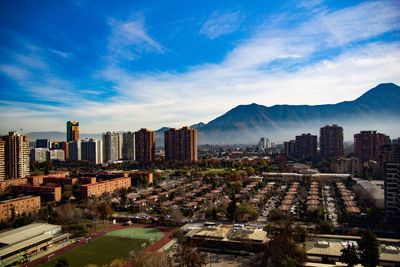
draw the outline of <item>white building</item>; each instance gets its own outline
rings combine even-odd
[[[272,147],[271,141],[268,138],[262,137],[259,142],[258,146],[261,151],[265,151],[270,148]]]
[[[116,132],[105,132],[107,133],[103,133],[103,162],[114,162],[120,160],[122,157],[122,138],[120,134]]]
[[[39,162],[39,163],[48,161],[48,157],[49,149],[45,148],[31,148],[30,153],[30,157],[31,161],[34,161]]]
[[[50,160],[54,160],[65,161],[65,151],[62,149],[53,149],[49,151],[49,158]]]

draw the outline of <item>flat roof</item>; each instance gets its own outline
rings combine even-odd
[[[43,223],[33,223],[35,224],[31,224],[11,230],[4,232],[0,234],[0,243],[6,244],[8,245],[15,244],[34,237],[55,229],[61,227],[60,225],[55,225]]]
[[[28,195],[29,196],[25,196],[11,199],[0,201],[0,204],[5,204],[11,202],[17,201],[25,199],[33,198],[37,198],[40,196],[36,196]]]

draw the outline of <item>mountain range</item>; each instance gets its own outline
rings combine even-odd
[[[318,134],[321,127],[327,124],[338,124],[344,128],[345,140],[352,140],[353,134],[362,130],[374,129],[395,137],[400,136],[400,87],[392,83],[383,83],[371,89],[353,101],[346,101],[335,104],[315,105],[276,105],[268,107],[254,103],[247,105],[239,105],[206,124],[202,122],[191,126],[198,129],[199,144],[213,144],[217,143],[236,144],[246,144],[255,143],[261,137],[267,137],[276,142],[293,139],[297,135],[304,133]],[[65,140],[65,132],[36,132],[27,134],[33,139],[40,138],[48,138],[52,140]],[[163,132],[169,128],[164,127],[156,131],[156,145],[163,145]],[[82,137],[89,137],[99,138],[100,134],[83,134]]]

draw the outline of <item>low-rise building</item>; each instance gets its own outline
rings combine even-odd
[[[27,259],[31,256],[47,250],[54,245],[68,241],[70,234],[66,233],[62,233],[62,226],[43,223],[35,223],[4,232],[0,234],[0,266],[9,266],[17,264],[23,260]]]
[[[40,196],[23,196],[25,197],[16,198],[8,200],[0,201],[0,221],[5,223],[9,222],[11,218],[20,216],[25,214],[26,215],[36,213],[40,208],[41,203]]]
[[[89,184],[81,185],[80,188],[81,197],[83,198],[87,198],[93,196],[100,196],[105,193],[111,193],[118,189],[124,188],[128,189],[131,185],[131,178],[129,177],[121,177],[123,178],[119,178],[102,181],[94,184]]]
[[[40,196],[42,202],[52,201],[56,201],[56,202],[60,201],[62,196],[62,192],[61,187],[45,186],[23,185],[13,185],[12,188],[12,192],[16,194],[30,194]]]

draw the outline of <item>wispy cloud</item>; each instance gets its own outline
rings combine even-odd
[[[37,107],[23,103],[0,103],[4,112],[0,112],[0,119],[5,125],[12,120],[30,123],[29,116],[46,114],[41,121],[42,125],[28,125],[32,129],[51,129],[59,124],[58,120],[70,116],[82,121],[83,132],[103,131],[108,129],[119,130],[134,130],[141,127],[157,128],[163,126],[178,126],[210,120],[236,105],[255,102],[266,105],[284,104],[309,104],[332,103],[355,98],[366,90],[382,82],[391,82],[400,83],[400,45],[398,41],[376,41],[376,37],[399,29],[400,8],[397,2],[385,2],[368,2],[352,7],[335,11],[323,10],[308,17],[294,26],[283,19],[277,20],[271,29],[269,22],[257,28],[250,38],[239,43],[218,63],[197,65],[184,72],[138,73],[119,65],[116,57],[127,57],[132,60],[144,52],[162,53],[166,51],[146,30],[142,19],[111,23],[109,53],[112,59],[96,78],[111,83],[117,94],[102,101],[94,101],[73,95],[70,99],[76,98],[77,102],[71,101],[57,108],[44,106]],[[74,86],[66,81],[47,81],[35,89],[42,95],[46,95],[53,99],[66,93]],[[7,72],[17,78],[25,79],[30,74],[3,64],[0,71]],[[217,38],[219,33],[215,30],[209,37]],[[52,88],[59,89],[53,96],[51,92]]]
[[[200,34],[207,36],[210,39],[214,39],[219,37],[223,35],[229,34],[235,31],[238,27],[242,21],[243,17],[239,12],[229,12],[227,13],[215,12],[205,21],[200,30]]]
[[[109,43],[108,47],[109,51],[109,57],[113,58],[117,60],[133,60],[137,58],[142,52],[151,52],[164,53],[164,47],[152,38],[147,32],[145,28],[143,19],[139,18],[135,18],[137,19],[122,22],[114,20],[115,19],[110,20],[110,25],[112,33],[109,39]]]

